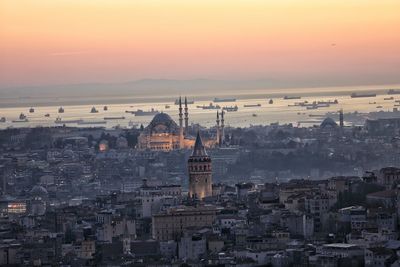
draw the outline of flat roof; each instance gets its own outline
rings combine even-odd
[[[323,245],[324,247],[337,248],[350,248],[357,247],[359,246],[355,244],[341,243],[333,243],[329,244],[325,244]]]

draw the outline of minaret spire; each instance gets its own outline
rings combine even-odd
[[[122,237],[123,245],[123,253],[126,254],[130,254],[131,252],[131,240],[127,224],[126,220],[125,223],[124,232]]]
[[[180,95],[179,100],[179,127],[180,131],[179,136],[179,145],[182,150],[183,147],[183,137],[184,139],[183,132],[183,121],[182,104],[182,99]]]
[[[187,135],[188,133],[188,122],[189,118],[188,115],[189,115],[188,110],[187,98],[185,95],[185,106],[184,110],[185,120],[184,118],[185,122],[185,127],[184,134]]]
[[[224,118],[224,114],[225,114],[224,110],[222,110],[221,115],[221,134],[220,141],[221,145],[223,145],[225,141],[224,138],[225,140],[225,135],[224,128],[225,126],[224,122],[225,122]]]
[[[339,113],[340,127],[343,128],[344,126],[344,120],[343,109],[340,109]]]
[[[216,143],[219,147],[221,143],[220,142],[220,123],[219,112],[217,109],[216,125]]]

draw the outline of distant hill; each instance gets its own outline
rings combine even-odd
[[[24,87],[4,88],[0,89],[0,96],[5,97],[36,97],[40,96],[53,97],[89,96],[126,95],[133,95],[150,96],[155,94],[164,96],[182,94],[200,94],[218,90],[222,91],[231,90],[257,89],[270,88],[275,84],[273,82],[264,80],[246,81],[231,81],[203,79],[183,80],[161,79],[142,79],[142,80],[120,83],[91,83],[44,86]]]

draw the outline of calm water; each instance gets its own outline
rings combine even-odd
[[[293,91],[284,91],[289,95],[303,96],[299,100],[284,100],[282,90],[264,92],[260,91],[246,92],[242,94],[226,95],[224,97],[236,97],[238,101],[217,103],[221,106],[238,106],[238,112],[226,112],[226,125],[244,127],[252,125],[264,125],[276,122],[282,123],[293,123],[297,126],[299,121],[301,126],[309,126],[318,123],[318,119],[310,117],[309,114],[322,115],[329,111],[337,111],[342,108],[345,113],[357,111],[361,112],[380,111],[378,110],[391,111],[395,106],[395,100],[400,99],[400,95],[387,95],[387,88],[400,88],[398,87],[386,87],[386,89],[364,88],[379,94],[375,97],[359,98],[351,98],[350,94],[356,90],[355,88],[338,88],[330,90],[310,89],[304,89]],[[103,111],[104,104],[87,104],[75,105],[67,104],[66,100],[59,99],[52,104],[35,106],[26,99],[17,107],[6,107],[0,108],[0,117],[4,117],[8,120],[0,124],[0,128],[17,127],[54,126],[54,122],[58,116],[63,120],[82,120],[86,122],[104,121],[104,117],[125,117],[125,119],[113,120],[107,120],[107,124],[90,124],[80,125],[73,123],[66,125],[73,126],[100,126],[110,128],[118,125],[122,127],[129,127],[134,124],[138,125],[142,124],[147,125],[154,116],[137,116],[124,112],[128,110],[134,110],[141,109],[148,112],[151,108],[167,113],[178,122],[178,106],[174,104],[171,97],[167,98],[143,99],[126,98],[119,102],[116,98],[112,100],[105,98],[94,102],[99,103],[108,103],[108,111]],[[216,110],[205,110],[195,107],[209,104],[215,96],[200,95],[196,97],[188,97],[196,102],[189,106],[189,117],[190,123],[199,123],[205,126],[215,126]],[[336,98],[340,104],[309,110],[304,107],[288,107],[296,102],[309,101],[307,102],[335,100]],[[17,120],[21,112],[27,116],[28,122],[13,123],[12,120]],[[58,110],[62,103],[66,113],[59,114]],[[247,104],[261,104],[261,107],[243,107]],[[99,113],[89,113],[94,105]],[[35,109],[35,113],[29,113],[29,109],[32,105]],[[267,104],[270,98],[274,100],[274,104]],[[385,100],[383,99],[393,96],[394,100]],[[312,123],[303,123],[303,121],[312,121]],[[3,107],[6,100],[2,99]],[[170,105],[169,110],[164,106]],[[48,113],[51,117],[44,117]],[[374,101],[377,104],[369,104]]]

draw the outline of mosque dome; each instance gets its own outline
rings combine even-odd
[[[334,128],[338,126],[337,124],[332,118],[328,117],[324,119],[320,125],[320,128]]]
[[[146,132],[153,133],[173,133],[178,134],[179,132],[179,127],[175,122],[168,114],[162,112],[157,114],[156,114],[150,123],[145,129]]]
[[[31,196],[38,197],[46,197],[48,195],[48,191],[42,186],[36,185],[31,189],[30,194]]]

